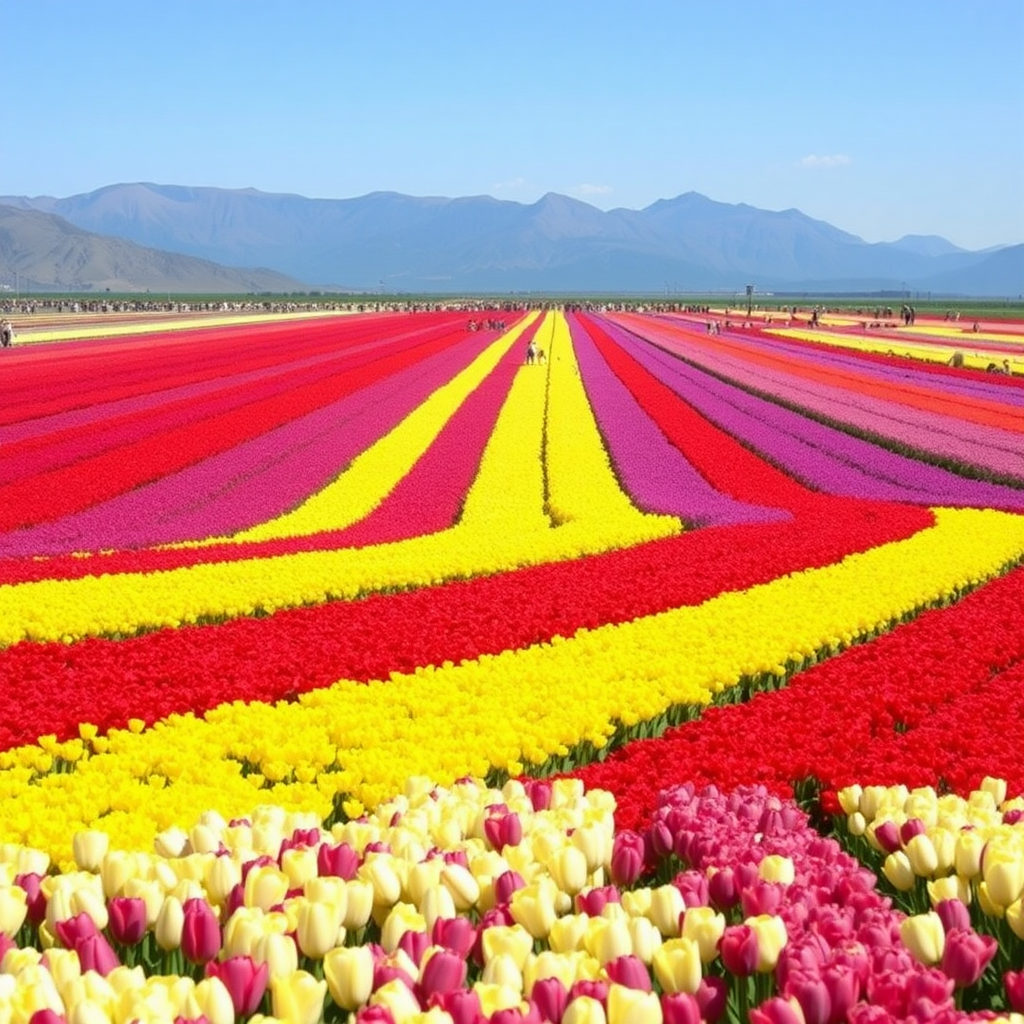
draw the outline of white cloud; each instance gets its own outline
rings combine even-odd
[[[844,154],[828,155],[819,156],[812,154],[802,157],[798,162],[799,166],[814,168],[831,168],[850,164],[852,161],[850,156]]]
[[[597,184],[584,183],[575,187],[574,191],[579,194],[586,195],[603,195],[610,194],[613,190],[612,186]]]

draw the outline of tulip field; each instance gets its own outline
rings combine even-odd
[[[992,322],[970,333],[936,318],[888,331],[838,316],[812,328],[785,318],[547,308],[501,314],[471,330],[464,310],[373,312],[144,328],[7,348],[0,365],[0,1024],[324,1023],[381,1024],[862,1024],[1024,1019],[1024,323]]]

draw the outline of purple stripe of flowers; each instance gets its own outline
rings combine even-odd
[[[829,493],[880,500],[906,501],[934,505],[987,507],[1017,511],[1024,510],[1024,491],[960,477],[950,472],[886,450],[751,395],[685,363],[605,319],[609,333],[646,368],[718,426],[810,486]]]
[[[783,510],[746,504],[715,490],[670,441],[639,405],[631,393],[612,371],[577,318],[570,314],[569,326],[585,389],[621,484],[639,508],[645,511],[677,516],[689,525],[702,526],[778,521],[792,518],[791,514]]]
[[[808,344],[781,338],[761,336],[756,341],[765,348],[804,359],[814,356],[815,360],[840,370],[845,369],[892,384],[902,384],[923,387],[940,394],[992,401],[1024,409],[1024,386],[1018,378],[1007,378],[998,374],[982,377],[971,374],[947,372],[929,365],[909,366],[902,364],[890,364],[838,346],[831,346],[828,332],[822,332],[820,341],[813,350]],[[660,317],[677,325],[700,331],[704,330],[704,323]],[[721,336],[737,342],[751,343],[751,335],[733,332]]]
[[[15,556],[135,548],[231,534],[283,514],[326,485],[356,456],[385,434],[436,390],[472,361],[495,338],[494,332],[479,332],[429,358],[294,421],[162,479],[61,520],[0,537],[0,556]]]
[[[775,371],[745,362],[741,354],[709,353],[698,341],[672,335],[657,339],[657,343],[690,360],[728,377],[740,385],[766,392],[793,404],[923,451],[1024,480],[1024,454],[1021,435],[862,394],[856,390],[825,384],[779,370]],[[750,340],[749,345],[757,348],[758,340]],[[805,356],[803,361],[815,361],[813,356]]]
[[[40,438],[39,446],[20,451],[8,460],[0,460],[0,484],[56,469],[185,425],[198,424],[201,420],[262,402],[306,385],[337,377],[340,391],[346,390],[344,375],[360,367],[372,364],[376,358],[402,350],[412,351],[426,341],[415,339],[400,346],[366,345],[355,355],[348,349],[326,353],[300,365],[273,365],[251,374],[221,378],[212,383],[192,384],[179,389],[175,400],[165,402],[160,393],[150,408],[106,424],[100,420],[66,438]]]
[[[0,426],[0,445],[36,438],[118,417],[154,409],[179,400],[194,400],[214,393],[226,387],[253,383],[269,375],[315,366],[337,358],[339,341],[333,332],[329,339],[320,338],[317,347],[305,346],[302,352],[283,359],[278,340],[273,341],[277,353],[270,363],[234,376],[213,376],[200,382],[164,387],[141,394],[63,411],[44,416]],[[423,342],[451,329],[448,323],[428,329],[391,336],[379,335],[345,349],[345,354],[354,354],[392,345],[419,334]],[[326,351],[317,351],[325,344],[331,347]]]

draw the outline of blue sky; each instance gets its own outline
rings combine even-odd
[[[794,207],[872,242],[911,234],[938,234],[969,250],[1024,241],[1024,0],[622,0],[514,0],[329,2],[325,0],[3,0],[0,6],[4,92],[0,104],[0,194],[69,196],[124,181],[261,190],[342,199],[377,190],[449,196],[486,194],[527,203],[552,190],[599,206],[639,208],[693,189],[715,200],[777,210]]]

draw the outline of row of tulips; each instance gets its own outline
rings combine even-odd
[[[959,1006],[987,994],[990,1008],[1019,1006],[1020,977],[1011,971],[981,989],[996,950],[963,919],[951,916],[936,957],[930,918],[903,918],[875,888],[874,875],[810,828],[799,809],[751,786],[730,793],[684,786],[664,791],[655,818],[645,832],[615,831],[612,800],[571,780],[509,782],[499,791],[469,778],[443,789],[418,779],[372,814],[325,832],[314,820],[266,805],[233,822],[208,812],[187,831],[172,828],[159,835],[152,855],[118,851],[100,831],[77,834],[73,870],[51,874],[45,856],[26,848],[3,847],[0,878],[0,1013],[16,1024],[60,1020],[75,1024],[205,1018],[211,1024],[272,1017],[297,1024],[353,1017],[364,1024],[523,1024],[692,1024],[722,1020],[768,1024],[957,1021],[993,1018],[957,1012]]]
[[[817,780],[826,811],[837,810],[835,792],[856,781],[881,785],[897,781],[913,787],[929,786],[966,794],[992,772],[1007,778],[1014,792],[1024,791],[1024,770],[1017,743],[1024,703],[1024,640],[1020,628],[1020,610],[1024,603],[1024,567],[982,586],[949,608],[932,610],[869,644],[854,647],[797,675],[783,691],[759,694],[744,706],[713,710],[658,739],[632,744],[600,764],[582,767],[578,773],[588,786],[599,786],[615,793],[623,826],[647,820],[655,804],[659,780],[668,770],[676,777],[731,787],[755,776],[779,794],[790,794],[802,780]]]
[[[857,640],[868,639],[923,606],[950,598],[1024,554],[1018,519],[990,511],[940,510],[936,525],[904,541],[870,550],[839,563],[621,624],[580,631],[575,636],[454,665],[422,667],[369,686],[343,681],[275,705],[227,703],[199,716],[176,716],[138,735],[129,729],[4,753],[0,781],[5,799],[0,815],[4,834],[53,850],[66,849],[69,807],[85,826],[103,819],[119,843],[147,846],[162,820],[186,819],[215,804],[233,816],[243,812],[258,789],[283,806],[316,808],[322,816],[375,805],[412,773],[448,781],[461,775],[569,768],[609,745],[660,730],[712,701],[747,692],[752,681],[777,682],[804,665]],[[464,738],[458,745],[437,745],[456,720]]]
[[[773,400],[863,435],[869,434],[884,444],[918,452],[933,461],[940,460],[952,467],[969,467],[1021,481],[1024,469],[1020,456],[1020,434],[1024,427],[1024,409],[1005,401],[979,400],[961,392],[946,395],[929,380],[927,387],[907,380],[908,375],[884,380],[845,366],[834,366],[819,355],[807,358],[786,350],[775,353],[760,339],[729,339],[692,337],[681,331],[670,336],[671,352],[726,377],[735,385],[766,395]],[[1010,396],[1014,390],[1003,388]]]

